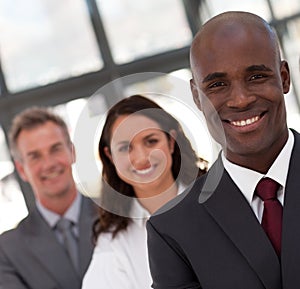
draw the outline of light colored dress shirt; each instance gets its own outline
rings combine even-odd
[[[133,216],[140,216],[140,218],[132,218],[132,222],[128,225],[127,229],[119,232],[113,240],[111,233],[101,233],[96,244],[90,265],[84,277],[83,282],[82,289],[150,289],[152,282],[148,259],[146,222],[149,217],[149,212],[142,207],[137,200],[133,205],[134,212]],[[178,188],[178,193],[181,193],[185,188],[180,184]]]
[[[78,238],[79,232],[78,221],[80,216],[81,206],[81,202],[82,198],[81,194],[77,192],[77,195],[75,199],[71,205],[67,210],[63,216],[65,218],[69,220],[74,224],[72,228],[73,232]],[[61,217],[63,217],[46,208],[37,200],[36,201],[36,205],[38,210],[42,216],[52,229],[54,229],[56,224]],[[62,237],[56,229],[55,233],[59,241],[59,242],[63,243]]]
[[[277,196],[282,205],[284,205],[284,196],[287,177],[290,160],[293,147],[294,143],[294,136],[289,129],[289,134],[288,139],[285,145],[280,153],[266,174],[264,175],[255,171],[234,164],[227,160],[222,151],[222,160],[225,168],[228,173],[245,197],[259,221],[261,224],[263,212],[263,201],[257,196],[254,193],[256,186],[263,177],[267,177],[271,178],[281,185],[280,186]]]

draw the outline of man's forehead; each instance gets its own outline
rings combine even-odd
[[[273,64],[274,56],[276,53],[276,46],[272,40],[267,38],[263,34],[251,35],[247,33],[240,33],[240,35],[236,35],[231,38],[225,37],[221,38],[217,37],[211,42],[207,41],[205,44],[203,41],[201,46],[194,46],[191,52],[191,68],[194,76],[204,76],[211,73],[226,73],[230,70],[236,69],[246,71],[248,67],[255,65],[259,65],[263,64],[270,65],[270,60]]]

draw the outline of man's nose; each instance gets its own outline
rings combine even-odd
[[[229,97],[227,101],[227,106],[233,108],[240,108],[240,109],[248,107],[250,104],[256,101],[256,95],[252,93],[254,92],[249,91],[245,85],[241,84],[234,84],[231,89]]]
[[[42,159],[42,165],[44,169],[53,167],[54,165],[55,167],[56,161],[54,157],[50,155],[44,155]]]

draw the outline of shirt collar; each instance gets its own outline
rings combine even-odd
[[[71,221],[75,224],[77,224],[79,219],[81,202],[82,197],[80,193],[77,192],[76,198],[75,199],[71,205],[67,210],[63,216],[67,219]],[[56,224],[57,222],[61,217],[60,215],[50,210],[45,207],[36,199],[36,204],[37,208],[46,221],[52,229]]]
[[[232,179],[241,191],[249,203],[251,204],[253,197],[255,188],[260,179],[264,177],[269,177],[276,181],[284,188],[286,184],[287,177],[289,165],[290,160],[294,143],[294,137],[293,133],[289,130],[288,140],[278,156],[270,168],[268,172],[264,175],[255,171],[234,164],[225,158],[224,153],[221,154],[223,163],[225,168],[229,174]]]

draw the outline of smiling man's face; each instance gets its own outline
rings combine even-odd
[[[193,77],[191,84],[194,99],[199,109],[204,113],[211,134],[222,146],[227,158],[234,163],[247,166],[247,157],[255,155],[262,155],[269,151],[278,152],[286,142],[287,136],[286,113],[283,94],[289,92],[289,70],[286,62],[281,62],[275,39],[270,36],[270,32],[266,28],[240,24],[232,22],[222,26],[211,25],[193,44],[191,54]],[[220,129],[225,131],[225,139],[221,137]]]
[[[18,137],[17,142],[18,149],[20,156],[20,160],[16,161],[16,165],[19,173],[23,180],[27,182],[31,185],[37,199],[45,206],[55,198],[58,199],[63,198],[67,195],[72,196],[76,195],[76,190],[74,180],[72,174],[72,165],[75,159],[74,149],[71,143],[67,141],[63,131],[59,126],[50,121],[29,130],[22,130]]]

